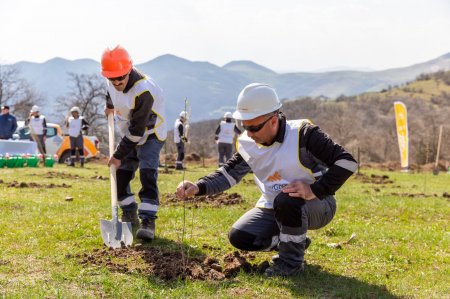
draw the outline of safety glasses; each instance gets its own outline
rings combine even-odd
[[[124,75],[119,77],[109,78],[107,79],[112,82],[117,81],[122,81],[127,77],[128,73]]]
[[[264,126],[274,115],[271,115],[270,117],[261,123],[257,125],[249,126],[242,125],[243,128],[249,132],[254,133],[255,133],[261,130]]]

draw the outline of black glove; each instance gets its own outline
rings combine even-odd
[[[215,141],[216,141],[220,138],[218,136],[215,136]]]

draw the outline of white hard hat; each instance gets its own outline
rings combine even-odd
[[[181,113],[180,111],[179,117],[182,118],[186,119],[187,114],[186,111],[182,111]]]
[[[30,111],[31,112],[39,112],[40,110],[39,106],[35,105],[33,106],[32,107]]]
[[[240,120],[248,120],[253,119],[257,117],[280,109],[282,105],[274,89],[270,86],[266,84],[260,83],[253,83],[246,86],[240,93],[237,100],[237,105],[236,110],[233,114],[233,118]]]
[[[224,117],[225,118],[232,118],[232,113],[230,112],[225,112]]]
[[[71,114],[73,112],[78,112],[76,113],[81,114],[81,111],[79,107],[75,106],[70,109]]]

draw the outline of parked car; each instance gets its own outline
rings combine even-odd
[[[70,157],[70,140],[68,135],[64,135],[61,128],[58,124],[51,123],[47,123],[46,139],[45,143],[47,154],[52,155],[57,155],[59,163],[65,163]],[[89,136],[83,135],[84,143],[84,154],[86,159],[89,159],[98,155],[99,155],[99,146],[100,144],[98,138],[95,136]],[[30,140],[30,131],[28,126],[25,126],[23,121],[18,121],[18,128],[15,133],[13,138],[21,140]]]

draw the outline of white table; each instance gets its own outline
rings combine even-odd
[[[20,154],[39,154],[36,142],[32,141],[24,140],[0,140],[0,154],[4,156],[7,152],[11,155]]]

